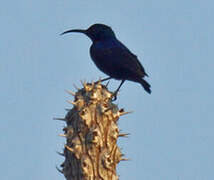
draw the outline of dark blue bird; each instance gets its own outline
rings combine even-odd
[[[88,36],[93,42],[90,48],[90,54],[92,59],[97,67],[103,72],[109,76],[109,77],[100,81],[104,81],[113,78],[118,80],[122,80],[118,88],[115,92],[116,95],[120,88],[125,81],[128,80],[140,83],[147,92],[151,94],[150,84],[143,79],[147,75],[143,67],[139,61],[136,55],[135,55],[125,46],[116,38],[115,34],[112,29],[108,26],[103,24],[95,24],[86,29],[87,30],[77,29],[69,30],[62,33],[63,34],[74,32],[82,33]]]

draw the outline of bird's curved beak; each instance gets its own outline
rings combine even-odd
[[[61,35],[68,34],[66,33],[76,32],[80,33],[87,34],[87,30],[79,29],[71,29],[73,30],[68,30],[60,34]]]

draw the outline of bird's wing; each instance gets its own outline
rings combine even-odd
[[[147,75],[143,67],[139,61],[137,57],[137,56],[130,52],[130,50],[123,45],[121,46],[115,46],[101,49],[95,53],[97,54],[95,56],[93,59],[98,61],[102,60],[103,66],[105,62],[105,67],[108,67],[115,71],[120,71],[126,73],[132,73],[137,75],[140,77],[142,77],[147,76]]]
[[[132,55],[135,60],[135,62],[140,70],[143,72],[144,76],[148,76],[148,74],[146,73],[144,68],[140,62],[135,54],[133,54],[128,48],[128,50],[131,55],[131,57]]]

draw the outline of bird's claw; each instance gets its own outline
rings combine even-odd
[[[117,99],[117,97],[118,91],[116,91],[114,92],[112,98],[113,96],[112,101],[116,101]]]

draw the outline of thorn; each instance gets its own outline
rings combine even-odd
[[[85,88],[86,86],[87,85],[85,79],[83,82],[82,80],[80,81],[83,87]]]
[[[60,137],[67,137],[67,135],[65,134],[59,134]]]
[[[72,92],[74,91],[69,90],[65,90],[67,93],[73,96],[77,95],[75,94],[77,93]]]
[[[64,153],[61,153],[57,151],[56,153],[62,156],[65,156]]]
[[[75,106],[78,104],[70,100],[67,100],[67,102],[74,105]]]
[[[122,109],[120,110],[119,111],[119,116],[121,116],[131,113],[133,113],[133,111],[126,112]]]
[[[91,87],[94,87],[95,83],[92,79],[91,85],[93,86]]]
[[[76,90],[80,90],[74,83],[73,85]]]
[[[121,158],[121,161],[129,161],[131,159],[127,158]]]
[[[63,171],[56,166],[56,168],[59,172],[63,174]]]
[[[84,88],[84,84],[85,84],[83,80],[80,80],[81,83]]]
[[[82,80],[80,80],[80,81],[83,87],[84,84],[84,81]]]
[[[53,120],[67,121],[66,120],[65,118],[53,118]]]
[[[70,152],[74,152],[73,148],[69,147],[70,146],[65,145],[65,148],[69,150]]]
[[[122,133],[117,136],[119,137],[127,137],[131,134],[129,133]]]

